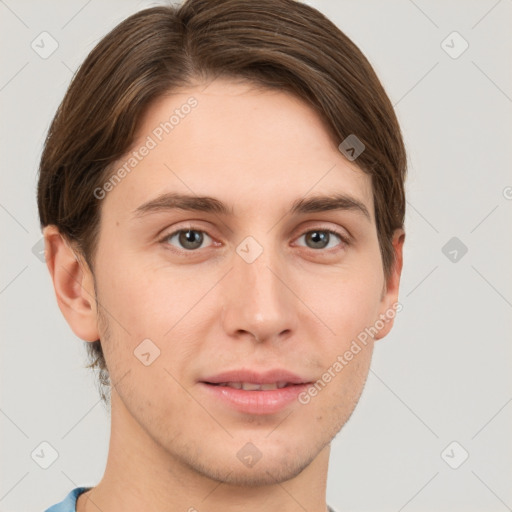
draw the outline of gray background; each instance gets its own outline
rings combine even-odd
[[[377,344],[368,383],[354,415],[333,442],[328,485],[328,502],[341,511],[512,511],[512,366],[511,347],[512,269],[511,263],[512,179],[511,173],[512,69],[511,0],[435,1],[320,0],[308,2],[326,14],[361,48],[375,68],[395,106],[402,127],[409,156],[407,235],[400,299],[404,307],[391,334]],[[0,0],[0,28],[2,63],[0,70],[1,154],[0,220],[2,243],[0,267],[1,355],[0,429],[2,433],[0,511],[42,510],[62,499],[74,487],[95,485],[102,477],[108,449],[109,419],[95,387],[95,375],[82,367],[86,361],[84,343],[75,337],[58,310],[47,268],[31,251],[41,238],[35,200],[37,165],[46,131],[75,70],[98,40],[129,14],[159,2],[79,0],[63,2]],[[45,30],[59,43],[55,52],[44,60],[30,45]],[[60,456],[45,470],[30,455],[45,441],[51,444]],[[465,52],[454,58],[465,44],[455,31],[470,45]]]

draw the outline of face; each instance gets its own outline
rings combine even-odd
[[[179,90],[155,102],[145,116],[130,154],[113,167],[118,170],[138,150],[137,163],[110,187],[101,199],[101,226],[94,270],[98,304],[98,328],[112,383],[112,422],[159,450],[160,455],[213,479],[251,486],[290,479],[311,463],[328,444],[349,418],[359,398],[368,373],[374,339],[360,335],[368,327],[385,324],[375,337],[386,335],[393,321],[381,319],[396,301],[397,280],[385,282],[378,243],[370,178],[342,155],[313,109],[287,93],[259,89],[244,83],[217,80],[210,84]],[[338,197],[337,208],[326,209],[327,201],[311,201],[321,196]],[[191,197],[179,209],[171,193]],[[248,384],[269,384],[258,391]],[[171,128],[163,124],[175,113]]]

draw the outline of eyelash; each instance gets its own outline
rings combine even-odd
[[[205,234],[213,240],[213,238],[206,231],[192,226],[182,228],[164,236],[158,241],[170,250],[179,254],[188,253],[197,253],[200,249],[189,250],[185,249],[180,249],[168,243],[169,239],[182,232],[192,231]],[[349,237],[333,229],[323,228],[318,227],[318,228],[309,229],[303,232],[298,238],[312,232],[322,232],[331,234],[337,236],[341,241],[341,245],[349,246],[350,242]],[[309,248],[313,252],[329,252],[333,249],[317,249]],[[308,247],[302,246],[301,247],[308,249]]]

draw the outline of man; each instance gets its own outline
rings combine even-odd
[[[397,310],[403,242],[405,151],[394,111],[371,66],[355,45],[317,10],[292,0],[190,0],[180,7],[157,7],[142,11],[125,20],[98,44],[77,73],[52,124],[41,159],[38,201],[47,259],[59,307],[75,334],[87,343],[111,401],[111,438],[105,474],[96,487],[78,487],[50,511],[148,511],[327,511],[326,484],[330,443],[354,411],[368,374],[374,342],[389,333]]]

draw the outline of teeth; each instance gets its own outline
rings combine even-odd
[[[243,390],[261,390],[263,385],[251,383],[242,383],[241,386]]]
[[[218,386],[224,386],[239,389],[255,391],[256,390],[272,390],[281,389],[287,386],[288,383],[285,381],[280,381],[272,383],[262,384],[242,382],[229,382],[219,383]]]

